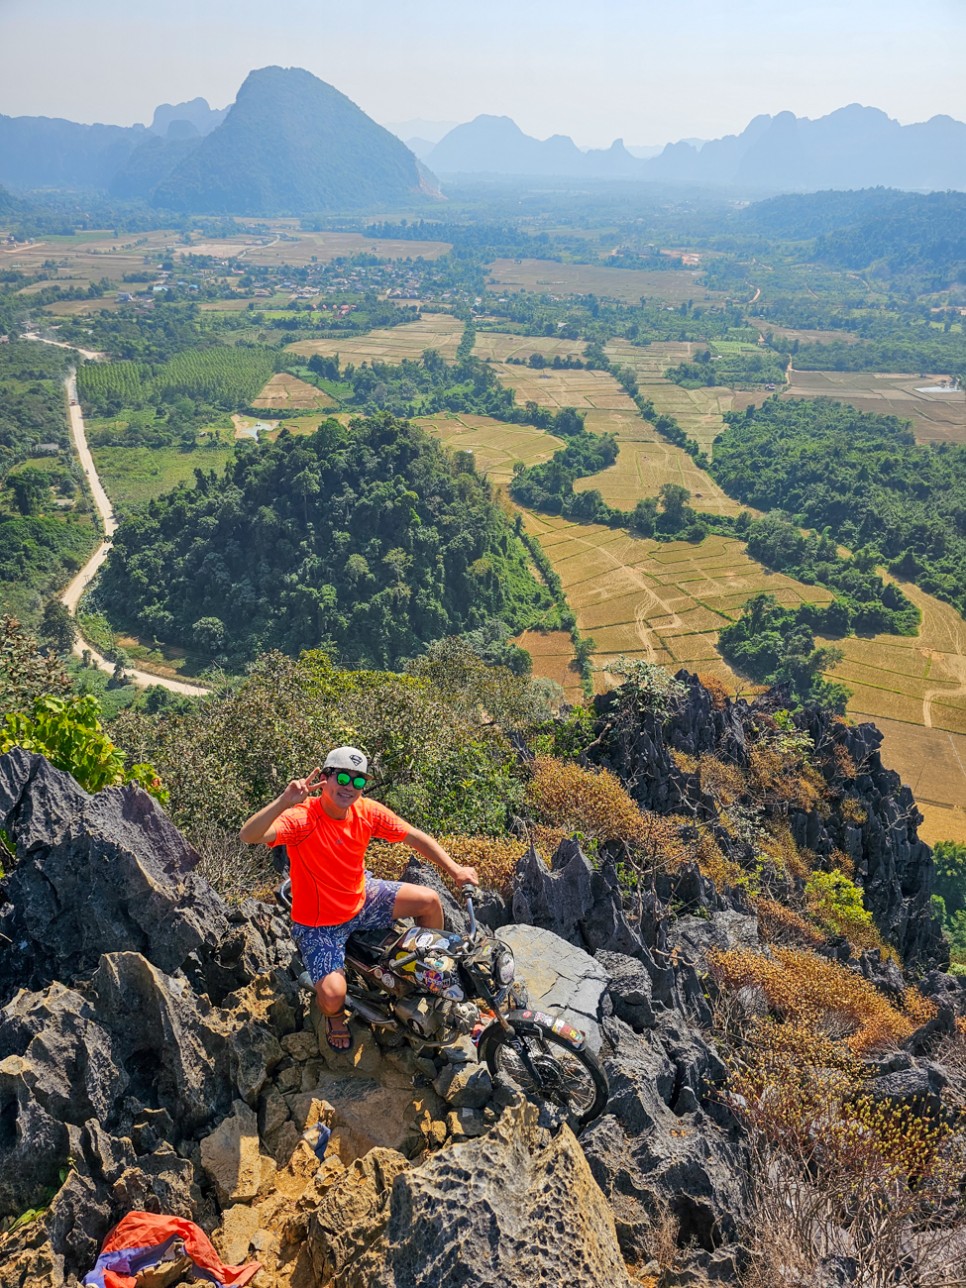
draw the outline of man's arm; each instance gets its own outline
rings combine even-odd
[[[276,839],[275,820],[287,809],[294,805],[301,804],[316,791],[320,790],[324,782],[320,770],[317,766],[306,778],[299,780],[292,780],[278,797],[251,816],[240,829],[239,838],[246,844],[269,844]]]
[[[443,847],[433,838],[427,834],[416,829],[411,829],[403,839],[403,843],[408,845],[422,857],[430,861],[442,871],[453,878],[460,885],[472,884],[479,885],[479,879],[475,867],[461,865],[455,862]]]

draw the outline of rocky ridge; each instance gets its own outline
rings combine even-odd
[[[17,848],[0,900],[0,1218],[37,1213],[0,1236],[0,1287],[75,1285],[92,1265],[107,1229],[127,1210],[140,1207],[190,1217],[210,1232],[226,1261],[261,1260],[258,1288],[559,1283],[695,1284],[740,1282],[750,1210],[746,1137],[723,1092],[727,1070],[711,1033],[713,995],[705,969],[710,948],[760,947],[758,920],[741,889],[724,895],[691,863],[628,889],[607,846],[593,864],[576,841],[564,841],[547,866],[532,847],[522,853],[509,898],[488,895],[482,915],[505,932],[536,998],[571,1012],[599,1047],[612,1087],[607,1111],[578,1138],[492,1082],[470,1048],[417,1056],[394,1035],[361,1032],[346,1056],[329,1050],[295,981],[299,967],[285,926],[272,907],[253,900],[231,909],[196,874],[197,857],[150,798],[135,786],[89,795],[39,757],[15,750],[0,759],[0,823]],[[877,1067],[876,1093],[899,1101],[943,1096],[950,1076],[934,1059],[935,1041],[966,1008],[961,982],[941,972],[944,949],[928,913],[929,851],[916,840],[913,798],[878,760],[876,730],[841,726],[811,712],[804,722],[816,746],[828,743],[829,782],[846,765],[849,797],[863,803],[864,823],[795,803],[786,808],[788,827],[815,853],[847,852],[863,879],[876,922],[924,976],[939,1013]],[[704,750],[750,764],[764,713],[740,704],[717,706],[704,688],[691,682],[668,718],[604,698],[596,757],[619,772],[643,806],[719,827],[722,846],[737,859],[748,840],[727,834],[693,764]],[[833,950],[887,993],[905,983],[894,964]],[[315,1152],[321,1123],[333,1133],[323,1162]],[[457,925],[462,911],[446,896],[447,917]]]

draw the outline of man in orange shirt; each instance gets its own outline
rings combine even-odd
[[[368,760],[358,748],[343,746],[329,752],[321,769],[317,767],[305,778],[291,781],[277,798],[250,817],[240,831],[241,840],[249,844],[285,845],[289,854],[292,891],[292,934],[315,986],[317,1000],[325,1019],[328,1043],[336,1050],[347,1050],[351,1044],[344,1008],[346,989],[344,966],[346,942],[351,931],[389,927],[395,917],[413,917],[421,927],[443,928],[443,912],[438,894],[428,887],[376,878],[365,871],[364,856],[370,838],[405,843],[460,884],[478,884],[476,869],[458,864],[432,837],[412,827],[386,807],[361,795],[368,782]]]

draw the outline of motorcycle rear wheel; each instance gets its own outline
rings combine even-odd
[[[512,1031],[508,1033],[501,1029],[495,1033],[486,1048],[486,1063],[491,1076],[530,1099],[563,1108],[575,1129],[582,1128],[602,1113],[607,1101],[609,1092],[606,1074],[593,1054],[585,1048],[575,1049],[550,1028],[530,1022],[520,1026],[509,1016]],[[523,1055],[524,1048],[537,1076],[533,1076]]]

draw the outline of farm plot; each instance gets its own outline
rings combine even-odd
[[[570,702],[577,703],[582,700],[583,693],[579,671],[575,660],[571,638],[568,632],[562,630],[543,632],[528,630],[515,637],[512,642],[529,652],[533,661],[534,674],[554,680],[563,687],[565,698]]]
[[[528,400],[555,410],[565,407],[627,412],[636,415],[636,407],[629,396],[608,372],[592,370],[538,370],[518,366],[494,365],[493,372],[502,383],[514,390],[517,403],[523,406]]]
[[[120,515],[139,507],[183,483],[193,484],[195,472],[198,468],[221,475],[225,465],[233,457],[233,449],[226,445],[204,447],[188,453],[174,447],[151,448],[139,447],[93,446],[91,450],[97,472],[116,512]]]
[[[674,417],[686,434],[697,442],[704,451],[711,456],[713,440],[723,430],[723,413],[733,410],[742,410],[752,404],[759,406],[771,393],[765,390],[737,391],[725,386],[717,386],[685,389],[667,380],[663,374],[667,368],[689,360],[700,346],[690,342],[655,343],[645,347],[635,346],[625,341],[615,340],[607,343],[606,352],[611,359],[634,370],[638,376],[641,394],[652,401],[658,412]]]
[[[243,257],[246,262],[259,266],[306,265],[314,261],[328,263],[335,259],[366,253],[385,259],[436,259],[450,252],[451,244],[439,241],[416,241],[373,238],[357,233],[311,232],[304,233],[285,230],[273,235],[271,231],[258,237],[244,236],[231,239],[219,239],[182,248],[181,253],[213,256],[222,259]]]
[[[699,273],[690,271],[619,269],[598,265],[576,264],[534,259],[495,259],[491,265],[488,285],[493,289],[513,292],[522,290],[557,296],[577,294],[593,294],[635,304],[643,297],[649,300],[658,299],[671,304],[680,304],[687,301],[704,302],[723,297],[722,293],[709,291],[701,284]]]
[[[583,358],[586,346],[584,341],[563,340],[552,337],[516,335],[498,331],[477,331],[474,346],[474,355],[484,361],[503,362],[512,357],[526,360],[533,354],[538,354],[549,361],[555,357],[566,358]]]
[[[738,514],[742,507],[725,494],[709,475],[699,468],[684,450],[661,439],[639,417],[629,435],[620,422],[609,426],[600,413],[592,422],[588,415],[587,427],[597,432],[616,432],[620,453],[614,465],[597,474],[576,480],[573,487],[576,492],[597,489],[607,504],[628,511],[633,510],[639,499],[656,496],[663,484],[674,483],[687,488],[696,509],[716,514]]]
[[[329,357],[338,356],[342,365],[381,362],[398,364],[405,358],[418,360],[427,349],[435,349],[447,360],[454,360],[464,330],[461,320],[447,314],[425,314],[416,321],[389,328],[380,328],[365,334],[299,341],[287,347],[287,351],[307,357],[316,354]]]
[[[939,391],[947,376],[919,376],[914,374],[793,370],[784,397],[829,398],[848,403],[860,410],[886,415],[894,415],[911,421],[916,438],[921,442],[966,442],[966,395],[961,391]]]
[[[253,401],[252,407],[276,410],[310,411],[335,406],[336,402],[328,393],[286,372],[280,372],[272,376]]]
[[[598,525],[578,525],[556,517],[525,513],[525,525],[540,541],[557,571],[581,631],[595,639],[595,665],[600,667],[620,655],[642,657],[673,669],[683,666],[719,676],[734,691],[743,686],[715,650],[717,631],[737,617],[744,602],[760,589],[766,589],[784,603],[828,602],[830,595],[820,588],[805,586],[781,574],[770,574],[747,555],[743,542],[715,535],[696,545],[684,542],[659,543]],[[607,687],[607,676],[597,675],[597,687]]]
[[[510,424],[484,416],[468,414],[444,413],[437,416],[415,418],[414,422],[434,434],[450,449],[470,451],[474,454],[476,468],[498,486],[507,484],[511,480],[513,465],[518,461],[528,466],[547,460],[563,445],[563,440],[533,426]]]
[[[912,637],[881,635],[870,638],[853,637],[833,643],[843,651],[843,660],[829,675],[846,683],[852,691],[847,713],[857,720],[873,720],[885,735],[882,758],[911,787],[927,820],[931,839],[957,839],[943,828],[955,827],[961,839],[966,840],[966,623],[953,608],[907,583],[900,583],[904,592],[919,608],[923,618],[919,635]]]

